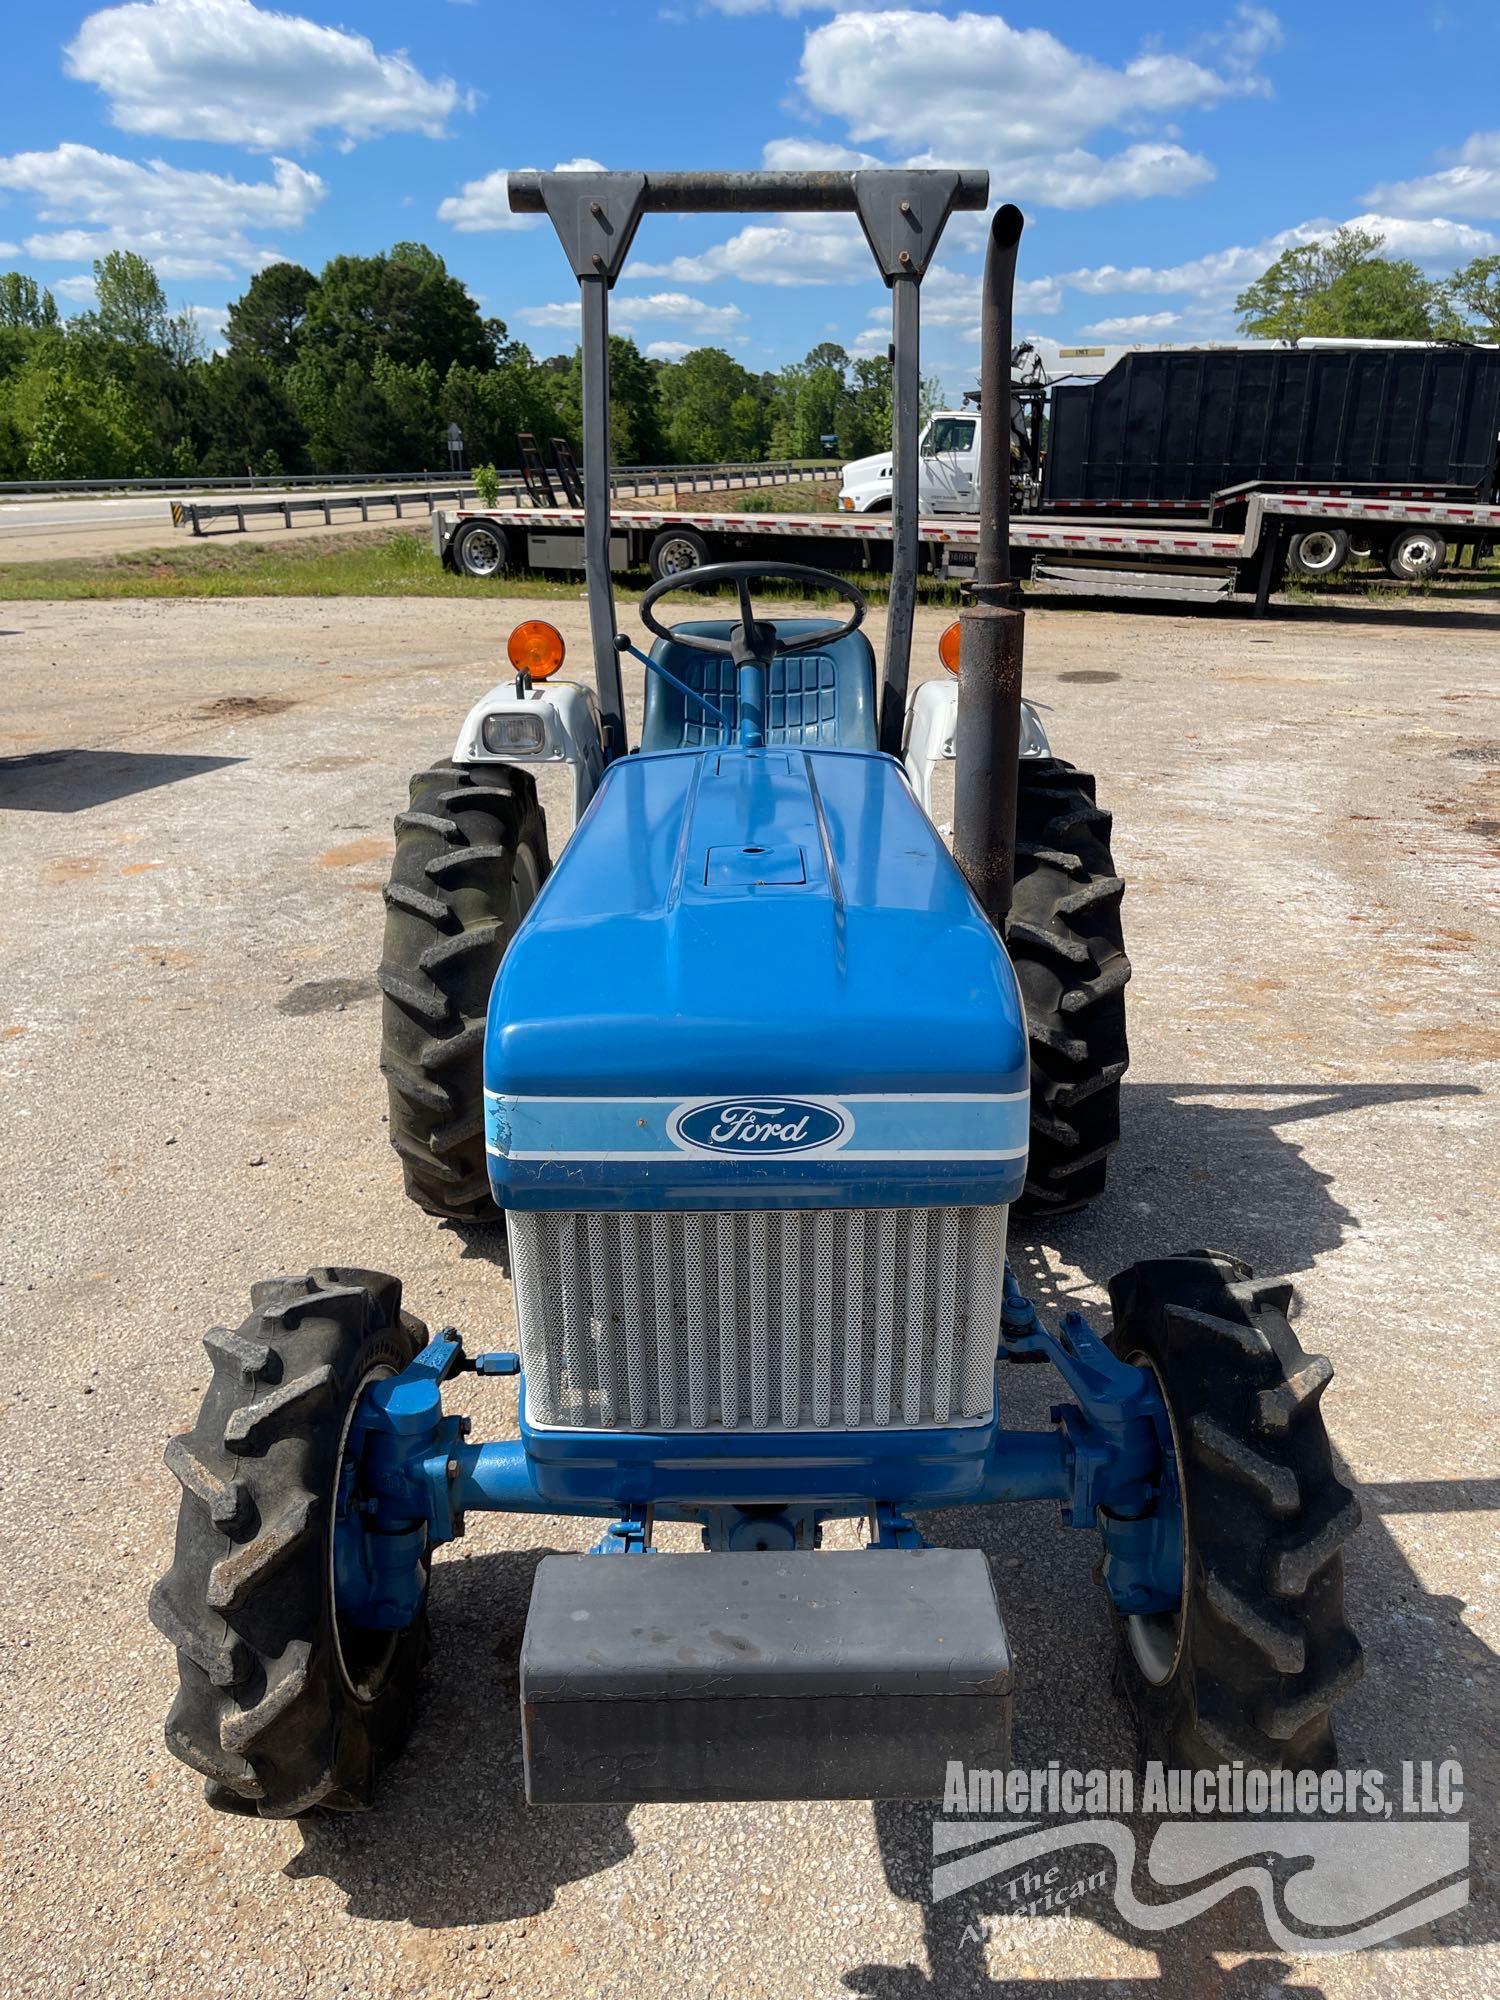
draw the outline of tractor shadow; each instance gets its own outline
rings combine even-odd
[[[306,1819],[299,1826],[304,1846],[284,1870],[290,1878],[326,1877],[343,1891],[350,1917],[440,1929],[486,1926],[540,1914],[549,1908],[560,1885],[610,1869],[635,1852],[625,1807],[551,1811],[529,1808],[524,1799],[518,1690],[519,1654],[536,1565],[553,1550],[545,1547],[440,1561],[432,1569],[431,1610],[434,1649],[411,1738],[382,1780],[374,1813]]]
[[[1080,1304],[1104,1331],[1109,1314],[1083,1295],[1135,1258],[1198,1246],[1235,1248],[1262,1274],[1296,1277],[1360,1229],[1295,1141],[1295,1127],[1322,1116],[1477,1093],[1470,1085],[1416,1084],[1288,1087],[1126,1086],[1127,1141],[1113,1163],[1108,1197],[1094,1210],[1041,1225],[1017,1218],[1009,1247],[1018,1280],[1050,1324]],[[1125,1923],[1113,1902],[1114,1862],[1102,1847],[1078,1847],[1053,1855],[1065,1883],[1100,1878],[1068,1913],[1086,1922],[1070,1955],[1085,1964],[1099,1931],[1156,1961],[1154,1971],[1128,1978],[1041,1979],[1026,1961],[1054,1944],[1060,1913],[1027,1908],[1016,1867],[941,1902],[932,1896],[934,1806],[879,1801],[872,1811],[888,1888],[922,1912],[926,1964],[851,1966],[843,1983],[860,2000],[992,2000],[1018,1992],[1123,1996],[1318,1994],[1305,1958],[1289,1962],[1269,1940],[1252,1894],[1239,1890],[1179,1932],[1144,1934]],[[1440,1515],[1500,1508],[1500,1479],[1392,1483],[1360,1491],[1365,1523],[1345,1552],[1349,1619],[1365,1643],[1366,1677],[1339,1708],[1340,1759],[1347,1768],[1380,1768],[1397,1789],[1402,1762],[1457,1756],[1464,1767],[1474,1898],[1468,1907],[1382,1947],[1474,1946],[1500,1937],[1495,1905],[1482,1900],[1500,1773],[1494,1718],[1500,1661],[1464,1623],[1464,1600],[1428,1592],[1385,1523],[1396,1514]],[[1012,1758],[1017,1767],[1138,1767],[1134,1725],[1112,1686],[1113,1624],[1094,1573],[1093,1538],[1062,1526],[1055,1506],[1039,1504],[925,1516],[923,1530],[935,1544],[982,1547],[991,1563],[1017,1663]],[[1044,1427],[1061,1385],[1048,1367],[1012,1366],[1001,1377],[1008,1426]],[[1146,1900],[1164,1895],[1143,1879],[1152,1820],[1127,1819],[1137,1841],[1137,1886]],[[1252,1954],[1231,1973],[1216,1954]],[[1301,1329],[1310,1349],[1320,1349],[1316,1325]]]
[[[0,758],[0,809],[68,814],[82,812],[245,761],[237,757],[115,750],[63,749]]]

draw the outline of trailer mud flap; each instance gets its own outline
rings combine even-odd
[[[520,1681],[528,1801],[565,1804],[940,1796],[949,1759],[994,1770],[1008,1763],[1012,1672],[1005,1632],[987,1561],[977,1550],[926,1549],[742,1554],[549,1556],[538,1567],[522,1651]]]

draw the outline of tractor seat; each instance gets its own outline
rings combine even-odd
[[[775,659],[768,669],[766,744],[874,750],[877,746],[874,654],[865,634],[857,631],[821,649]],[[644,722],[640,748],[645,752],[706,748],[736,741],[738,726],[737,673],[730,658],[700,651],[687,642],[655,640],[650,657],[717,707],[729,721],[727,733],[714,717],[657,675],[646,675]],[[729,638],[734,620],[691,621],[675,628],[679,634]],[[792,637],[827,626],[827,619],[776,620],[779,632]]]

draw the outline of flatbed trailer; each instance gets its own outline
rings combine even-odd
[[[1500,539],[1500,505],[1469,501],[1255,491],[1243,495],[1244,523],[1232,528],[1192,523],[1012,516],[1012,561],[1019,576],[1085,595],[1160,596],[1205,600],[1252,594],[1260,612],[1283,581],[1290,538],[1314,525],[1337,527],[1354,537],[1410,528],[1440,536],[1446,546],[1487,547]],[[839,570],[879,572],[890,567],[890,514],[776,514],[616,508],[611,515],[610,564],[616,573],[649,567],[657,577],[754,552],[767,560],[806,561]],[[517,570],[578,572],[583,567],[583,508],[566,507],[435,512],[433,549],[445,567],[473,576],[498,578]],[[919,522],[919,565],[925,575],[962,581],[972,573],[981,527],[974,517],[931,516]]]

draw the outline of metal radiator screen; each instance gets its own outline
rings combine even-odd
[[[529,1420],[539,1425],[627,1430],[917,1427],[977,1420],[990,1414],[1000,1325],[1007,1211],[1005,1207],[601,1214],[507,1212]]]

